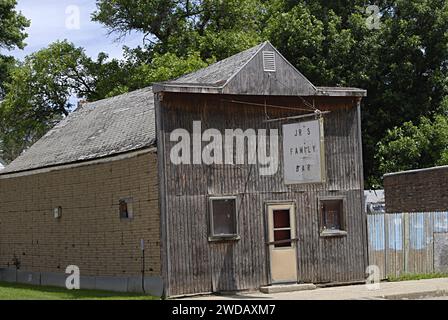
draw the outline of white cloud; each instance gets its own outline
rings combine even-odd
[[[95,57],[101,52],[107,52],[111,58],[122,58],[122,46],[136,47],[142,43],[142,35],[134,33],[124,39],[124,41],[116,43],[114,35],[107,36],[107,30],[99,23],[92,22],[90,16],[96,10],[95,0],[18,0],[18,4],[17,9],[21,11],[27,18],[31,20],[31,26],[27,29],[28,37],[26,40],[27,46],[24,50],[15,50],[9,53],[20,59],[29,54],[47,46],[54,41],[66,39],[72,42],[77,46],[85,47],[87,55]],[[66,10],[68,6],[78,6],[80,15],[80,29],[71,29],[66,27],[66,20],[68,17]]]

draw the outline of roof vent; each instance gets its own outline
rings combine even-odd
[[[265,72],[274,72],[276,71],[275,54],[273,51],[264,51],[262,52],[263,56],[263,67]]]

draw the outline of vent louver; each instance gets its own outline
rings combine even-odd
[[[264,51],[262,52],[263,56],[263,67],[265,72],[275,72],[276,70],[275,53],[272,51]]]

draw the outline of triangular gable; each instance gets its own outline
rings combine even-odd
[[[182,76],[174,80],[167,81],[166,84],[170,84],[182,86],[183,85],[187,86],[189,85],[209,87],[221,87],[225,84],[240,71],[242,67],[246,65],[264,45],[263,43],[234,55],[194,72]]]
[[[294,67],[290,62],[285,59],[271,43],[265,42],[254,55],[223,87],[223,93],[228,94],[270,95],[295,96],[304,96],[315,95],[317,91],[313,84]]]
[[[154,85],[154,91],[188,92],[207,93],[237,94],[258,95],[286,95],[303,96],[314,95],[318,92],[315,86],[307,79],[293,66],[267,41],[261,44],[197,71],[174,80]]]

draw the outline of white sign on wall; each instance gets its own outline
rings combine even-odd
[[[325,181],[325,166],[323,142],[323,119],[315,120],[283,125],[283,144],[284,166],[284,180],[285,184],[318,183]]]

